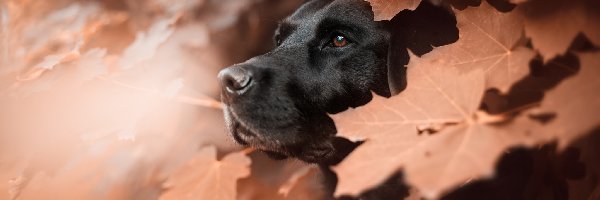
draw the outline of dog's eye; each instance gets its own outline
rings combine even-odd
[[[348,42],[347,38],[341,35],[336,35],[332,38],[331,44],[335,47],[343,47],[347,45],[348,43]]]

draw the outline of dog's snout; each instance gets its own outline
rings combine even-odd
[[[222,86],[228,93],[233,94],[239,95],[246,91],[247,88],[250,87],[252,81],[252,77],[251,73],[247,70],[243,68],[239,67],[230,67],[220,71],[218,77],[221,82]]]

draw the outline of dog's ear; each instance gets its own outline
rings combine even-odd
[[[408,49],[415,55],[420,56],[431,51],[435,47],[450,44],[458,40],[458,31],[455,17],[447,7],[433,5],[427,1],[422,1],[420,5],[413,11],[406,10],[399,13],[391,20],[382,22],[390,34],[390,39],[388,51],[388,81],[392,95],[397,94],[404,90],[407,84],[406,73],[406,66],[409,62]]]

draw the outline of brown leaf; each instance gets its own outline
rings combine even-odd
[[[250,172],[249,167],[251,161],[246,155],[240,152],[229,154],[219,161],[216,160],[216,148],[211,146],[204,148],[182,168],[173,174],[169,179],[166,184],[170,189],[161,196],[160,199],[213,199],[215,200],[236,199],[236,181],[240,178],[248,176]]]
[[[522,16],[515,12],[507,13],[502,13],[497,11],[487,3],[482,3],[480,7],[476,8],[469,8],[462,11],[456,11],[457,23],[459,30],[459,39],[455,44],[442,47],[436,49],[440,54],[445,55],[448,65],[464,68],[483,68],[486,73],[486,88],[497,88],[502,91],[507,91],[512,84],[527,75],[529,62],[534,56],[533,52],[527,48],[521,47],[523,34]]]
[[[515,1],[527,1],[525,0],[487,0],[486,2],[490,4],[492,6],[499,11],[504,12],[509,12],[513,10],[518,2],[512,2]],[[482,0],[443,0],[444,2],[449,4],[453,7],[459,10],[463,10],[469,6],[474,7],[480,6]]]
[[[525,14],[525,34],[530,38],[534,48],[540,52],[546,62],[547,61],[558,55],[564,54],[567,50],[578,33],[582,32],[588,37],[597,45],[600,45],[600,14],[598,14],[600,10],[600,2],[593,0],[576,0],[572,1],[560,0],[538,0],[534,1],[528,1],[520,11]]]
[[[309,167],[309,165],[298,160],[291,160],[283,162],[279,160],[274,160],[259,152],[250,154],[252,161],[250,176],[239,180],[237,186],[237,199],[240,200],[269,199],[284,199],[283,195],[279,192],[281,187],[288,182],[294,176],[302,172],[305,168]]]
[[[523,110],[522,108],[538,106],[543,99],[545,92],[555,87],[565,79],[576,74],[580,66],[579,59],[575,54],[570,53],[566,55],[557,57],[543,64],[543,60],[538,56],[530,62],[530,74],[512,85],[509,91],[503,94],[495,90],[488,90],[484,99],[483,106],[486,111],[492,114],[508,113]]]
[[[412,62],[420,59],[412,57],[408,76],[412,83],[403,93],[391,99],[376,98],[367,106],[346,112],[340,115],[334,116],[340,134],[349,137],[366,138],[366,142],[360,146],[335,169],[339,177],[338,194],[356,194],[381,182],[400,168],[404,169],[407,182],[421,191],[424,196],[435,198],[443,192],[469,180],[493,175],[494,166],[497,158],[507,148],[517,145],[529,145],[548,139],[543,135],[531,136],[527,131],[521,131],[521,127],[529,126],[530,120],[522,116],[507,125],[497,125],[497,119],[476,112],[483,92],[483,70],[479,68],[469,71],[463,71],[459,68],[449,67],[442,63],[426,63]],[[432,123],[440,123],[449,126],[434,135],[418,134],[418,126]],[[434,52],[426,55],[421,60],[425,60],[438,55]]]
[[[544,127],[543,131],[550,135],[558,139],[560,147],[564,147],[576,139],[584,135],[600,124],[600,96],[597,89],[600,88],[600,81],[597,77],[600,72],[600,53],[583,53],[579,54],[581,65],[580,71],[572,78],[566,80],[559,85],[554,89],[548,92],[541,105],[540,110],[536,111],[542,113],[556,113],[556,118],[549,122],[548,126]]]
[[[569,188],[568,199],[600,199],[600,183],[597,181],[600,177],[600,128],[596,128],[585,136],[574,141],[563,153],[577,162],[568,163],[563,165],[562,172],[566,172],[565,175],[572,175],[567,180],[568,186]],[[566,153],[574,152],[570,154]],[[578,176],[572,176],[574,175],[580,175]]]
[[[498,12],[484,2],[480,8],[470,8],[457,12],[457,19],[461,37],[456,43],[438,48],[420,58],[412,56],[408,68],[409,85],[404,92],[391,99],[376,98],[366,106],[334,116],[339,134],[354,139],[366,139],[365,143],[360,146],[335,169],[339,177],[339,184],[336,194],[356,194],[380,183],[400,168],[404,169],[407,182],[421,191],[424,196],[435,198],[443,192],[469,180],[493,175],[494,166],[498,156],[507,148],[517,145],[528,145],[548,140],[547,135],[533,135],[519,128],[530,126],[535,127],[539,126],[526,117],[521,117],[507,122],[505,117],[487,116],[477,111],[485,88],[497,87],[506,90],[516,81],[527,74],[528,63],[533,54],[530,50],[518,46],[522,35],[522,26],[519,15],[512,13],[504,14]],[[432,135],[418,133],[421,127],[435,127],[438,132]]]
[[[460,10],[464,10],[466,8],[470,6],[473,7],[479,6],[480,5],[482,0],[442,0],[445,2],[451,5],[455,8]]]
[[[320,178],[321,174],[319,168],[315,166],[306,166],[292,175],[288,181],[279,189],[279,193],[284,196],[286,200],[294,200],[317,199],[322,199],[324,196],[324,190],[322,181]]]
[[[422,0],[367,0],[371,4],[375,17],[374,16],[375,21],[388,20],[392,19],[393,17],[401,11],[407,9],[411,10],[415,10],[421,1]]]
[[[519,4],[524,3],[530,1],[528,0],[509,0],[510,3]]]
[[[141,32],[137,33],[135,41],[125,50],[120,60],[119,59],[119,64],[122,69],[129,69],[137,65],[141,62],[152,58],[155,54],[159,46],[163,44],[172,34],[174,30],[173,29],[172,25],[177,18],[171,19],[164,19],[159,21],[152,25],[147,32]]]

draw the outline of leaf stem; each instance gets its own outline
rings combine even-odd
[[[247,155],[254,152],[255,150],[256,152],[256,149],[251,147],[249,147],[244,149],[241,151],[241,152],[245,154],[246,155]]]

